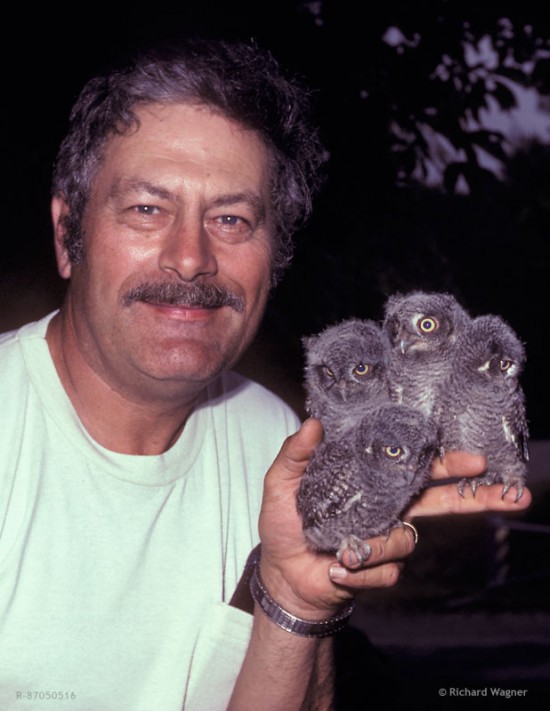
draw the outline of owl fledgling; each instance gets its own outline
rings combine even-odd
[[[451,294],[434,292],[413,291],[409,293],[390,295],[385,306],[383,329],[390,343],[389,374],[392,401],[420,408],[428,417],[432,413],[436,400],[439,384],[448,374],[451,355],[458,337],[471,319],[468,313]]]
[[[386,359],[387,349],[384,335],[378,324],[370,320],[350,319],[324,329],[319,335],[307,336],[302,339],[305,352],[305,371],[306,409],[309,414],[321,420],[326,432],[333,434],[355,427],[367,410],[389,400],[386,372]]]
[[[353,550],[360,562],[366,560],[370,554],[370,547],[364,540],[381,534],[388,535],[393,527],[403,525],[399,517],[428,481],[431,461],[437,450],[437,429],[435,423],[417,410],[401,405],[387,404],[371,415],[366,416],[353,431],[348,432],[345,437],[326,439],[318,446],[302,479],[297,498],[297,507],[302,516],[303,533],[311,547],[316,550],[336,553],[339,560],[347,546]]]
[[[525,348],[514,331],[500,316],[484,315],[474,319],[458,340],[451,374],[442,386],[438,415],[441,429],[441,452],[461,450],[484,454],[488,461],[487,471],[478,477],[465,479],[459,483],[459,490],[462,494],[466,485],[470,485],[474,494],[478,485],[503,484],[503,497],[511,487],[517,487],[516,501],[522,497],[527,468],[529,438],[524,395],[519,379],[525,363]]]

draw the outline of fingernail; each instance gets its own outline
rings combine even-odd
[[[329,572],[329,576],[333,582],[340,582],[347,578],[347,573],[346,569],[336,564],[335,564],[330,567]]]

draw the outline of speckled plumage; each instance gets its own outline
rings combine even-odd
[[[354,431],[348,432],[346,437],[326,438],[318,447],[303,477],[297,498],[297,507],[302,516],[304,535],[315,550],[335,552],[339,558],[349,545],[361,561],[369,557],[370,550],[363,540],[381,534],[387,535],[393,527],[402,525],[399,518],[413,498],[427,484],[432,457],[437,450],[436,425],[417,410],[396,404],[387,404],[363,419]]]
[[[420,408],[427,416],[431,415],[439,390],[439,383],[448,376],[451,357],[457,338],[471,319],[453,295],[445,293],[414,291],[406,294],[394,294],[389,297],[385,306],[383,329],[390,343],[389,364],[389,377],[392,401]]]
[[[474,319],[458,340],[451,373],[441,388],[438,411],[441,433],[441,447],[443,451],[462,450],[484,454],[488,461],[487,471],[480,476],[463,480],[458,486],[461,494],[468,483],[474,492],[478,485],[503,483],[503,496],[511,487],[516,487],[517,499],[521,498],[527,470],[528,449],[528,427],[526,418],[524,394],[519,379],[525,360],[525,349],[515,332],[500,316],[484,315]]]
[[[389,400],[386,371],[386,361],[387,349],[384,335],[378,324],[370,320],[350,319],[324,329],[320,334],[303,338],[306,364],[305,372],[306,408],[309,414],[321,420],[326,432],[333,434],[354,428],[367,411]]]

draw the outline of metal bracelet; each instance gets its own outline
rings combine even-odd
[[[286,611],[272,599],[264,585],[260,575],[258,561],[254,569],[250,582],[250,588],[252,596],[267,617],[278,626],[290,633],[311,638],[320,638],[333,635],[345,627],[354,609],[354,602],[352,601],[343,608],[340,612],[324,621],[310,621],[299,618]]]

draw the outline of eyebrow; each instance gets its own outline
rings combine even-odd
[[[146,193],[152,196],[178,203],[180,202],[179,196],[167,189],[145,180],[128,178],[124,178],[116,181],[111,188],[109,192],[109,198],[116,198],[122,195],[130,193]],[[242,192],[230,193],[221,195],[213,200],[211,204],[214,207],[222,207],[235,205],[240,203],[244,203],[251,207],[258,222],[264,222],[266,218],[266,207],[264,202],[259,195],[251,191],[240,191]]]
[[[266,218],[266,209],[264,201],[255,193],[248,191],[243,192],[221,195],[212,202],[212,207],[222,207],[229,206],[241,203],[245,203],[251,207],[258,222],[264,222]]]
[[[122,195],[133,193],[144,192],[156,197],[163,199],[177,201],[177,197],[170,191],[147,181],[136,179],[125,178],[116,180],[109,191],[109,198],[116,198]]]

